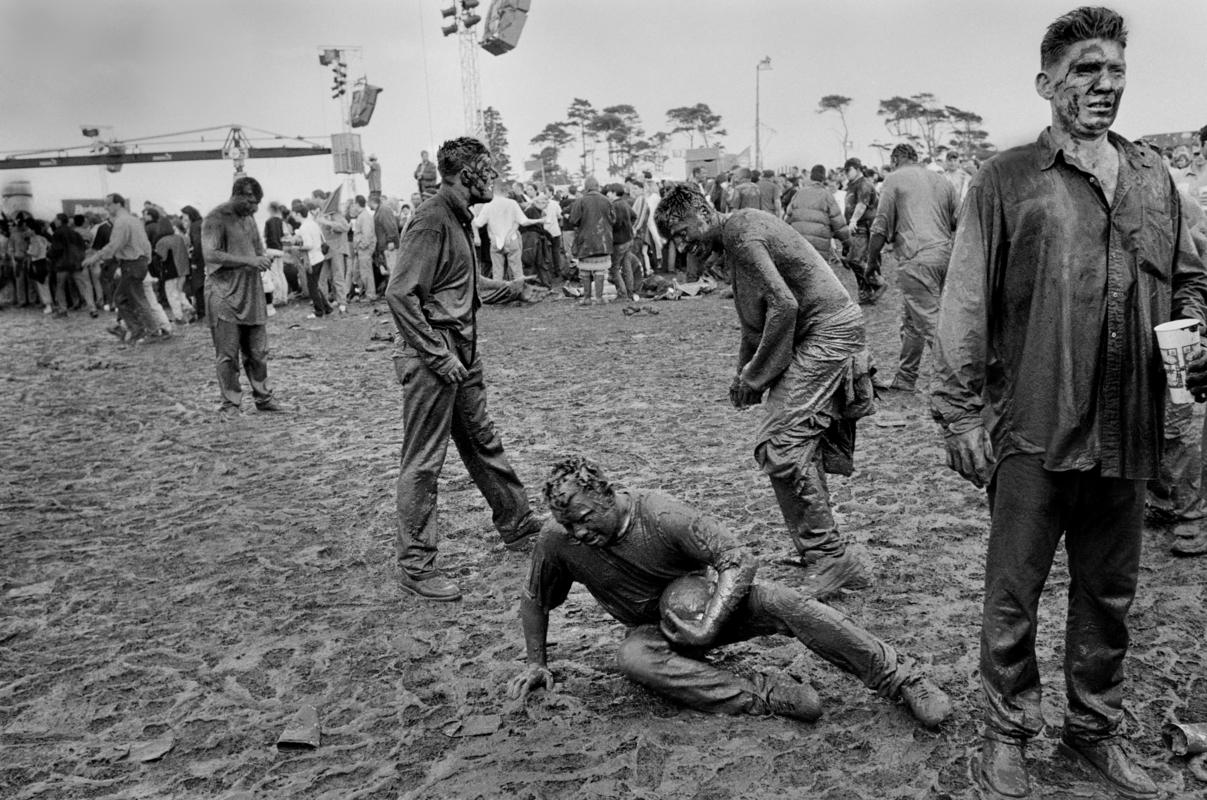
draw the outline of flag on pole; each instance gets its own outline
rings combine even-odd
[[[537,171],[542,169],[542,161],[539,159],[532,159],[524,161],[524,169],[528,171]]]
[[[322,214],[327,215],[335,215],[341,213],[341,207],[342,183],[329,195],[321,210]]]

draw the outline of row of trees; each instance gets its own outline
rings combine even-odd
[[[967,157],[975,157],[982,160],[991,156],[997,151],[983,127],[983,118],[976,113],[940,103],[933,93],[921,93],[908,97],[896,96],[879,102],[877,115],[883,118],[885,127],[894,138],[914,144],[922,154],[934,158],[950,148]],[[850,145],[846,112],[852,102],[851,98],[837,94],[823,96],[819,102],[817,114],[832,112],[838,114],[842,127],[843,158],[847,159]],[[895,145],[890,143],[872,142],[871,146],[887,151]]]
[[[668,157],[669,142],[677,134],[687,135],[689,147],[710,147],[728,133],[722,126],[722,117],[704,103],[668,109],[665,129],[648,134],[635,107],[626,103],[596,109],[588,99],[573,98],[564,119],[548,123],[529,143],[539,149],[529,157],[549,183],[570,183],[569,170],[559,162],[563,151],[575,144],[580,152],[579,175],[593,174],[599,162],[597,153],[602,148],[608,175],[618,176],[646,166],[660,172]],[[896,96],[879,102],[878,116],[882,117],[887,131],[897,140],[913,143],[924,156],[937,157],[946,149],[954,149],[962,155],[984,159],[997,152],[983,127],[983,118],[975,113],[940,103],[932,93],[921,93],[908,97]],[[483,113],[486,142],[494,155],[496,167],[500,174],[509,178],[513,173],[508,151],[508,131],[495,107],[487,107]],[[817,113],[836,113],[842,125],[841,139],[844,161],[852,148],[846,114],[853,99],[834,93],[820,98]],[[888,152],[895,144],[875,141],[871,146]]]
[[[529,142],[539,150],[531,158],[540,162],[542,171],[549,181],[569,181],[568,172],[559,161],[562,152],[573,143],[578,145],[580,153],[580,175],[592,174],[597,164],[597,151],[603,147],[608,175],[619,176],[646,164],[656,171],[662,169],[668,157],[667,150],[673,135],[683,133],[688,136],[690,146],[694,147],[698,136],[706,148],[715,137],[727,135],[721,127],[722,118],[703,103],[669,109],[666,113],[667,129],[647,134],[637,109],[630,104],[618,104],[597,109],[588,99],[574,97],[567,110],[565,119],[549,123]]]

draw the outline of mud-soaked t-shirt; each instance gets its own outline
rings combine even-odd
[[[547,611],[563,604],[574,581],[580,582],[613,617],[625,625],[658,623],[661,592],[676,578],[711,566],[720,571],[742,564],[743,549],[736,538],[720,522],[661,492],[628,491],[633,504],[629,523],[614,542],[606,547],[594,547],[578,543],[558,524],[550,522],[535,546],[526,591],[527,595]]]

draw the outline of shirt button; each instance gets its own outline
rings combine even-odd
[[[1110,338],[1115,339],[1117,336],[1117,332],[1113,331],[1110,334]]]
[[[1111,297],[1114,298],[1118,298],[1119,295],[1117,291],[1112,291],[1111,293]]]

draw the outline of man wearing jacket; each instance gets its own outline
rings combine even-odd
[[[1031,790],[1023,749],[1044,727],[1036,646],[1038,605],[1062,535],[1068,558],[1068,618],[1064,627],[1066,696],[1061,750],[1096,771],[1117,793],[1130,798],[1157,797],[1157,787],[1123,744],[1124,661],[1130,641],[1127,618],[1139,577],[1146,480],[1157,476],[1166,380],[1152,326],[1179,316],[1207,320],[1207,275],[1183,223],[1178,194],[1159,157],[1111,132],[1126,81],[1126,31],[1122,17],[1107,8],[1079,8],[1053,21],[1042,40],[1036,92],[1050,104],[1051,124],[1034,143],[1002,152],[976,172],[962,206],[939,317],[932,411],[944,430],[948,464],[977,487],[988,485],[991,524],[986,557],[980,671],[985,706],[982,746],[973,776],[996,796],[1026,797]]]
[[[437,485],[451,435],[467,470],[493,511],[493,522],[507,547],[521,547],[543,524],[531,511],[525,489],[504,454],[502,440],[487,412],[483,367],[477,348],[476,312],[480,305],[478,272],[473,245],[471,204],[488,202],[496,174],[487,148],[477,139],[463,137],[445,142],[436,154],[442,182],[440,189],[416,211],[401,240],[400,254],[385,294],[398,331],[393,363],[402,389],[404,433],[397,493],[398,515],[397,555],[402,589],[430,601],[455,601],[461,599],[461,589],[437,569]]]

